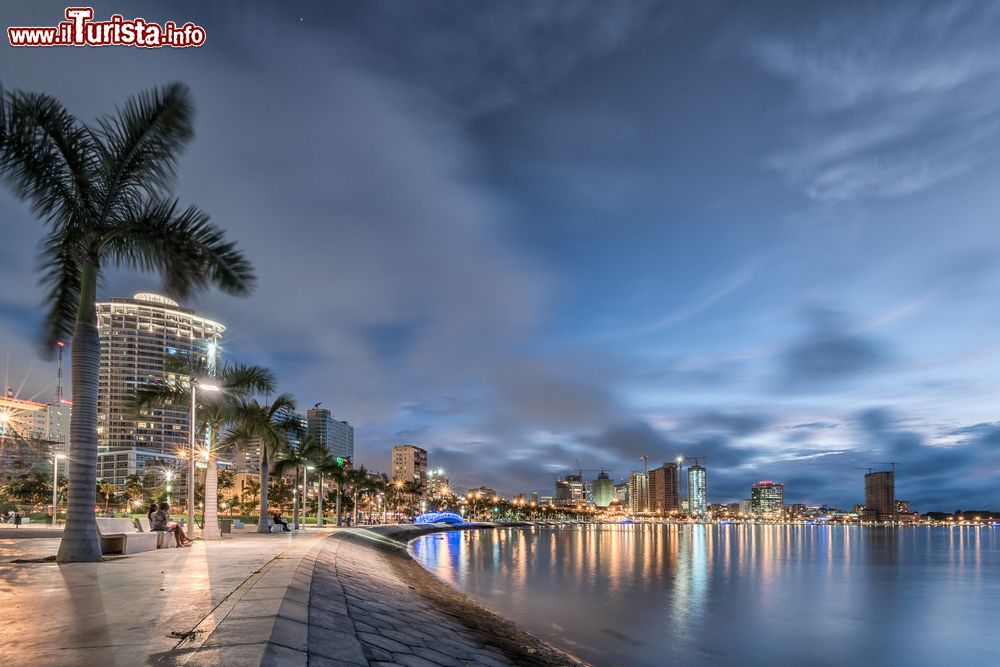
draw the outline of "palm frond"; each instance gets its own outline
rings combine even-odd
[[[129,98],[123,107],[116,109],[116,113],[98,119],[98,128],[95,133],[101,155],[100,186],[101,207],[98,216],[98,224],[104,224],[122,210],[133,208],[147,196],[156,197],[167,191],[174,181],[177,158],[183,148],[194,136],[194,108],[189,89],[182,83],[173,83],[166,86],[141,92]]]
[[[45,301],[49,307],[44,320],[40,351],[45,358],[52,358],[58,342],[72,338],[75,323],[80,303],[82,263],[79,251],[81,244],[78,240],[82,233],[77,229],[66,229],[61,232],[53,231],[43,240],[39,257],[39,269],[42,273],[39,282],[46,292]]]
[[[166,291],[178,298],[185,298],[204,291],[213,284],[226,292],[236,295],[248,295],[256,282],[252,267],[235,243],[226,240],[224,232],[209,222],[208,215],[193,206],[179,212],[177,200],[161,200],[151,199],[142,204],[140,208],[130,208],[123,220],[107,231],[102,243],[102,254],[107,253],[116,264],[149,272],[158,272],[162,277]]]
[[[57,228],[78,224],[90,217],[94,192],[92,177],[97,162],[96,147],[87,129],[54,98],[48,95],[15,91],[6,93],[0,88],[0,173],[10,184],[19,198],[30,202],[33,212]]]

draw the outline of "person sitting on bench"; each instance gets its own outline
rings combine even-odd
[[[158,511],[154,513],[152,509],[156,507],[155,502],[150,509],[151,517],[152,531],[168,531],[174,533],[178,545],[184,547],[190,547],[193,543],[186,535],[180,525],[170,519],[169,506],[165,503],[160,503]]]
[[[284,532],[288,532],[290,530],[287,522],[281,516],[281,512],[274,512],[272,519],[275,525],[281,525]]]

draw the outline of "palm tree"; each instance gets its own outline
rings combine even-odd
[[[416,498],[423,494],[424,486],[419,480],[407,480],[402,487],[402,492],[408,499],[408,508],[411,503],[416,506]]]
[[[196,393],[196,433],[201,430],[200,426],[207,427],[207,437],[203,454],[206,464],[205,492],[203,522],[203,538],[208,539],[222,539],[218,518],[218,479],[219,431],[236,418],[242,401],[256,394],[274,391],[276,383],[272,372],[262,367],[228,363],[218,367],[203,358],[180,359],[169,355],[164,361],[164,378],[147,384],[135,392],[132,408],[141,413],[152,408],[166,408],[184,411],[189,404],[192,384],[209,379],[222,391]]]
[[[232,425],[228,434],[222,439],[222,445],[257,443],[260,449],[260,513],[257,532],[270,532],[266,522],[268,515],[268,483],[269,471],[273,458],[286,447],[289,439],[299,427],[297,420],[289,415],[295,411],[295,400],[288,394],[280,394],[269,404],[261,404],[255,399],[241,401],[234,409]]]
[[[231,294],[247,295],[255,282],[251,265],[197,207],[180,208],[177,200],[169,195],[178,155],[193,136],[193,106],[188,88],[179,82],[132,96],[114,115],[105,116],[88,126],[77,119],[56,99],[45,94],[0,91],[0,173],[20,198],[30,203],[34,214],[46,223],[48,232],[42,244],[47,309],[42,349],[51,354],[57,342],[72,337],[71,363],[73,411],[71,419],[68,513],[57,562],[100,562],[101,552],[93,509],[96,500],[97,408],[100,349],[95,302],[102,268],[130,268],[160,274],[167,291],[176,298],[190,297],[214,285]]]
[[[291,469],[294,474],[294,486],[293,523],[296,530],[300,529],[300,508],[302,504],[301,498],[305,496],[305,488],[299,494],[299,485],[300,471],[303,467],[320,459],[326,452],[322,444],[315,437],[308,435],[303,435],[300,428],[293,438],[289,438],[286,447],[278,454],[278,458],[275,462],[275,474],[284,475]]]
[[[130,502],[134,503],[138,501],[142,501],[145,498],[146,492],[141,476],[137,474],[133,474],[126,478],[125,489],[124,488],[126,496]]]
[[[240,493],[240,497],[243,502],[243,514],[250,514],[256,509],[259,501],[261,487],[259,479],[247,479],[243,488]],[[249,506],[249,511],[246,510]]]
[[[105,513],[109,513],[109,505],[112,498],[116,496],[119,490],[115,484],[108,482],[103,482],[96,487],[96,491],[105,499]]]
[[[330,474],[331,479],[336,486],[336,505],[335,509],[336,515],[336,524],[339,528],[343,524],[342,509],[344,488],[350,483],[351,477],[351,471],[342,464],[337,464],[335,460],[333,464],[326,467],[326,472]]]

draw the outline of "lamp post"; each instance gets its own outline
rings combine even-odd
[[[207,384],[201,384],[191,381],[190,431],[190,445],[188,479],[187,518],[187,535],[192,538],[196,529],[195,516],[195,458],[197,425],[196,420],[196,398],[197,390],[216,392],[220,390],[218,386]]]
[[[57,472],[58,466],[58,460],[66,457],[62,454],[55,454],[53,458],[53,500],[52,504],[53,508],[52,524],[54,528],[57,524],[58,504],[58,476]]]

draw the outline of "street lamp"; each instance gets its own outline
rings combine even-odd
[[[208,384],[198,384],[192,380],[191,385],[190,428],[190,449],[188,479],[187,520],[187,531],[189,537],[193,537],[195,530],[195,457],[197,424],[196,419],[196,394],[198,389],[203,391],[216,392],[220,391],[219,386]]]
[[[58,476],[57,472],[59,459],[64,459],[66,455],[60,454],[55,454],[53,458],[53,500],[52,504],[53,508],[52,524],[54,528],[57,524],[58,504]]]

